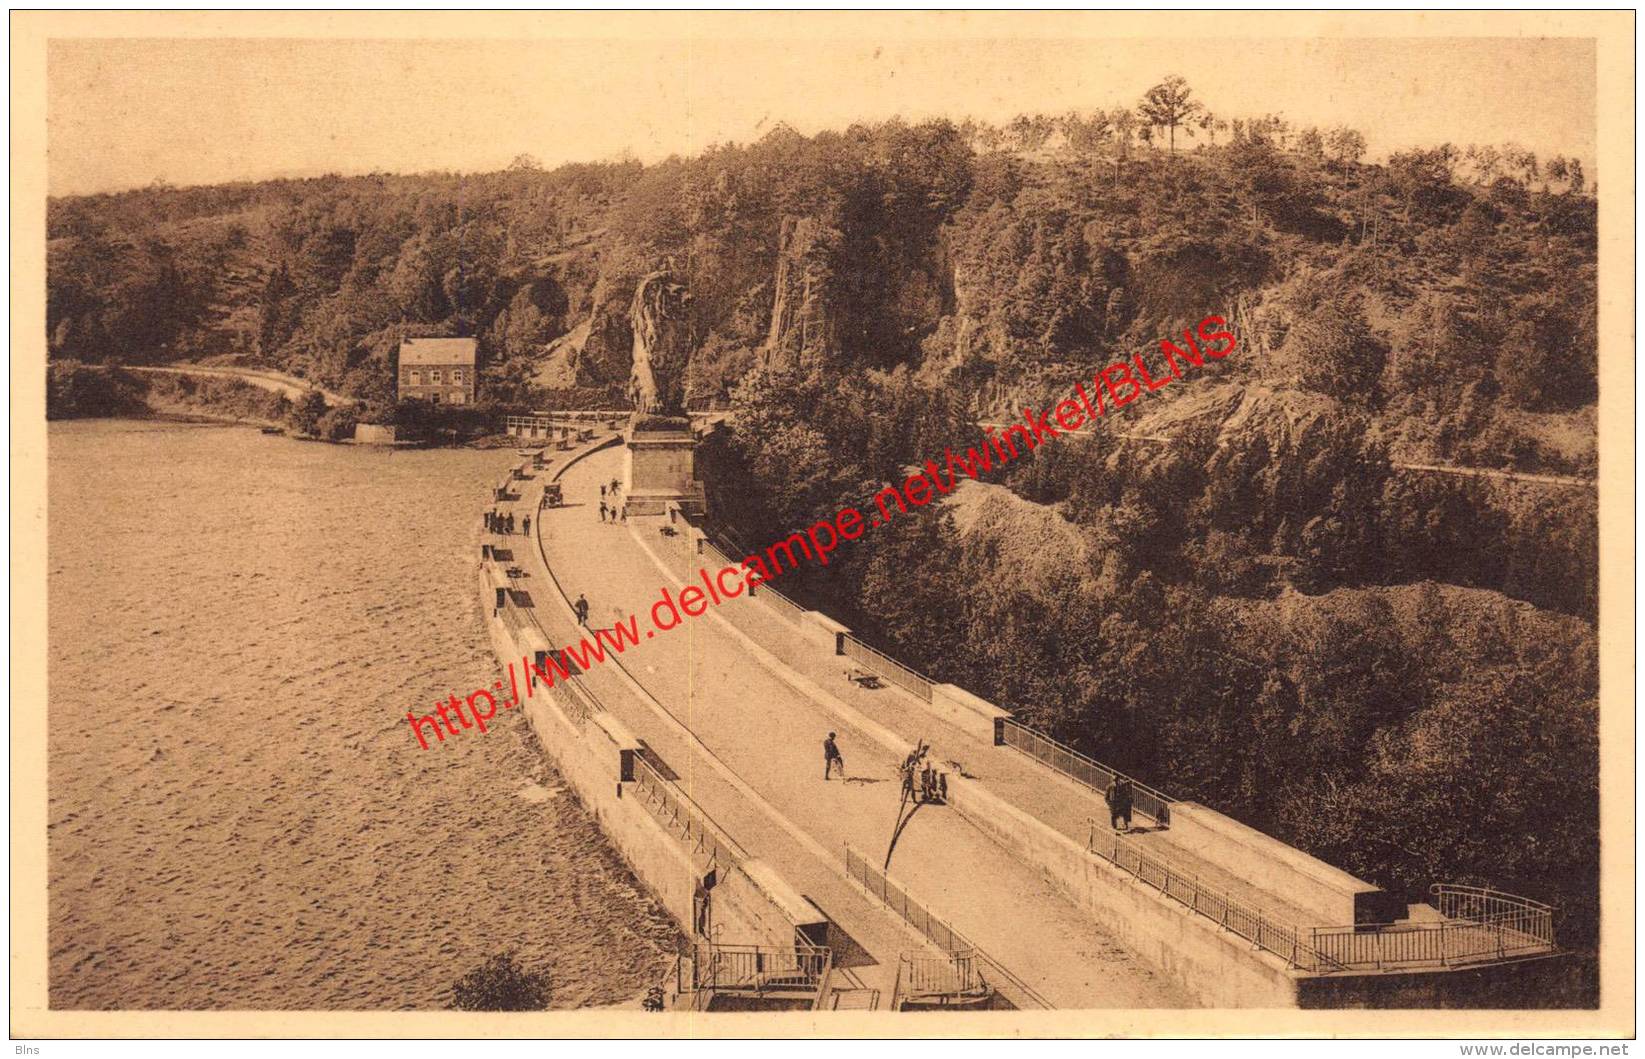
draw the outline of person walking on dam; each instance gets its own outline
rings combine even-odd
[[[602,523],[606,522],[607,505],[603,497],[604,493],[604,489],[602,485],[602,499],[599,504],[599,518]]]
[[[531,518],[530,514],[523,517],[522,529],[522,533],[529,537],[530,534]]]
[[[590,607],[585,595],[580,594],[573,605],[576,617],[579,624],[586,627],[589,614]]]
[[[836,733],[831,731],[823,742],[825,758],[825,781],[829,780],[832,768],[837,764],[843,780],[845,766],[843,757],[836,744]]]
[[[1120,821],[1124,821],[1124,831],[1128,832],[1131,828],[1133,793],[1131,781],[1127,778],[1116,774],[1105,792],[1105,798],[1110,810],[1112,826],[1117,833],[1121,830]]]

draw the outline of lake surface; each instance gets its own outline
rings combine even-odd
[[[550,969],[555,1008],[629,1001],[662,975],[674,927],[633,878],[553,771],[519,713],[423,752],[409,733],[404,714],[499,679],[476,597],[478,524],[489,486],[516,458],[512,451],[394,451],[297,442],[246,428],[102,420],[49,425],[49,608],[48,799],[50,1002],[53,1008],[435,1008],[447,1006],[451,982],[495,953],[513,949],[527,965]]]

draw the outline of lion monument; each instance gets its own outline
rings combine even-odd
[[[632,344],[632,365],[628,391],[637,416],[685,417],[686,370],[691,352],[689,309],[690,295],[686,286],[667,269],[649,273],[637,284],[631,308]]]

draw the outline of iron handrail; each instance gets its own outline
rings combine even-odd
[[[1112,835],[1112,851],[1096,843],[1097,821],[1092,819],[1087,851],[1101,857],[1163,895],[1286,961],[1289,966],[1311,971],[1327,971],[1344,969],[1338,961],[1321,952],[1317,945],[1305,944],[1297,927],[1276,921],[1260,910],[1234,898],[1225,891],[1203,885],[1196,874],[1174,866],[1169,859],[1144,852],[1120,835]]]
[[[1134,808],[1160,823],[1168,825],[1170,821],[1170,806],[1176,799],[1114,769],[1012,718],[1003,718],[1003,733],[1006,745],[1099,793],[1105,793],[1108,784],[1117,778],[1125,778],[1131,782]]]
[[[844,653],[915,696],[927,702],[932,701],[934,681],[915,670],[900,663],[868,645],[855,636],[848,634],[843,637]]]
[[[929,910],[903,888],[892,882],[886,874],[873,866],[847,843],[844,848],[847,876],[926,937],[935,946],[951,956],[957,952],[965,952],[984,963],[999,979],[1008,982],[1021,997],[1041,1008],[1050,1009],[1052,1004],[991,957],[982,949]],[[894,892],[898,900],[891,899]]]
[[[642,801],[657,819],[670,827],[688,844],[692,851],[704,855],[709,865],[724,870],[749,858],[746,850],[713,822],[707,813],[675,784],[661,775],[642,754],[634,756],[634,784],[643,794]]]

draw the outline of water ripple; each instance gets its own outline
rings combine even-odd
[[[488,685],[497,675],[473,590],[476,514],[511,452],[390,452],[298,443],[244,429],[78,421],[50,427],[48,798],[50,997],[53,1008],[386,1009],[443,1007],[453,979],[502,948],[552,970],[555,1007],[616,1002],[639,994],[662,967],[673,931],[548,765],[520,718],[423,753],[404,732],[405,710],[454,689]]]

